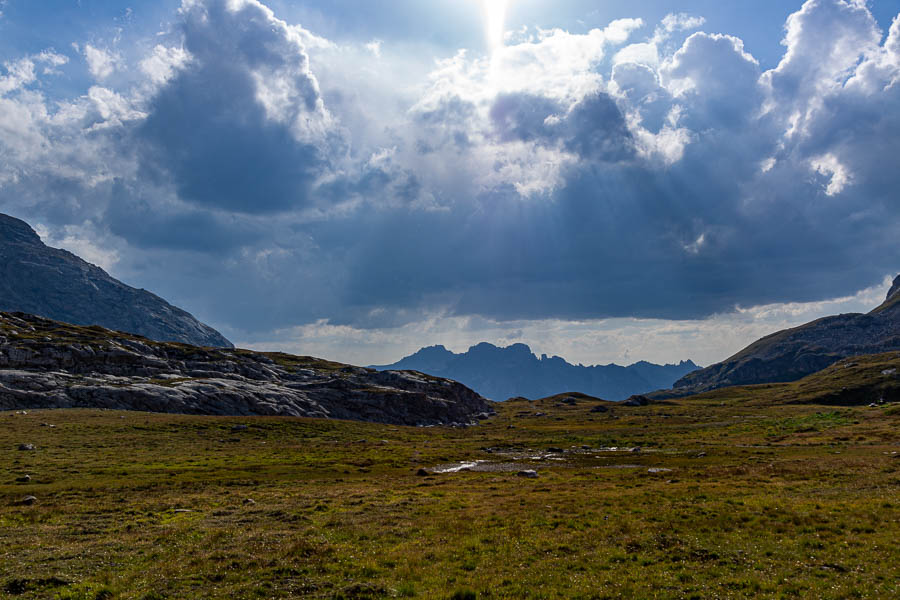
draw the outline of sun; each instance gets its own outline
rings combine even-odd
[[[482,0],[483,7],[485,15],[485,23],[488,44],[491,52],[503,45],[505,19],[509,0]]]

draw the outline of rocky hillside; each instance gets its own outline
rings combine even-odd
[[[678,395],[691,394],[728,386],[793,381],[819,371],[844,358],[900,350],[900,275],[894,281],[884,303],[868,314],[848,314],[826,317],[798,327],[778,332],[761,339],[724,361],[687,375],[676,382],[672,391]]]
[[[409,425],[469,423],[493,413],[490,403],[471,390],[454,381],[408,372],[381,372],[307,357],[229,349],[204,348],[175,343],[164,343],[95,326],[80,327],[22,313],[0,313],[0,410],[87,407],[174,413],[224,415],[283,415],[360,420]]]
[[[459,381],[493,400],[505,400],[512,397],[540,398],[570,391],[577,391],[611,400],[623,400],[633,395],[669,387],[680,377],[699,368],[690,360],[675,365],[658,365],[642,361],[625,367],[613,364],[592,366],[572,365],[559,356],[535,356],[527,345],[517,343],[503,349],[485,342],[471,347],[466,353],[453,353],[441,345],[424,348],[394,364],[373,367],[379,369],[411,369]]]
[[[67,322],[85,325],[97,324],[111,329],[133,333],[155,340],[181,342],[201,346],[232,347],[231,343],[216,330],[200,322],[187,312],[170,304],[152,293],[130,287],[113,278],[101,269],[66,251],[47,247],[27,223],[0,213],[0,310],[21,311]]]

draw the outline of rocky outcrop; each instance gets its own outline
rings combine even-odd
[[[900,275],[894,279],[892,286],[888,292],[886,302],[889,302],[895,299],[895,298],[900,292]]]
[[[409,425],[469,423],[493,413],[489,402],[458,382],[400,370],[383,372],[306,357],[160,342],[97,327],[80,327],[22,313],[0,313],[0,410],[86,407],[173,413],[223,415],[283,415],[360,420]]]
[[[687,375],[676,382],[669,395],[686,395],[729,386],[794,381],[821,370],[846,357],[874,354],[900,350],[900,275],[894,281],[884,303],[868,314],[846,314],[823,318],[795,328],[778,332],[761,339],[724,361]]]
[[[21,311],[71,323],[86,325],[96,324],[112,329],[136,334],[159,341],[175,341],[201,346],[232,347],[231,343],[216,330],[200,322],[187,312],[170,304],[154,294],[128,286],[110,276],[103,270],[66,251],[47,247],[27,223],[0,213],[0,310]]]

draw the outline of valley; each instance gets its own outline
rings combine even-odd
[[[795,382],[719,390],[703,395],[629,407],[576,394],[498,403],[496,416],[473,427],[412,427],[308,418],[187,416],[86,409],[12,411],[1,414],[0,493],[0,589],[11,598],[282,598],[603,598],[636,597],[673,598],[894,597],[900,590],[893,573],[900,555],[895,542],[900,534],[900,404],[821,404],[816,390],[852,382],[856,366]],[[900,362],[898,354],[881,355],[870,367],[882,371]],[[32,505],[19,504],[26,494],[36,497]],[[34,451],[15,450],[22,443],[34,444]]]

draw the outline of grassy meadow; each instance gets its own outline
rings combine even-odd
[[[0,596],[15,598],[105,599],[220,598],[896,598],[900,589],[900,405],[840,406],[816,404],[807,382],[739,388],[639,407],[623,407],[578,395],[502,403],[495,418],[471,428],[409,428],[375,424],[290,418],[225,418],[83,410],[0,412]],[[537,470],[537,478],[519,476],[521,470]],[[35,444],[33,452],[16,450],[23,443]],[[31,506],[19,502],[28,494],[37,497]],[[826,373],[818,381],[836,385]]]

